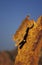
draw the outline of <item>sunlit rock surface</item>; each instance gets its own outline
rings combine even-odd
[[[14,65],[37,65],[42,65],[42,61],[41,60],[41,64],[40,63],[40,59],[42,55],[41,54],[42,50],[41,52],[42,44],[42,16],[41,16],[37,19],[36,23],[34,20],[30,20],[27,16],[22,22],[22,23],[16,32],[13,37],[13,39],[16,43],[16,46],[18,46],[18,53],[16,57]],[[29,28],[28,33],[28,34],[27,33],[26,31],[28,27]],[[26,38],[24,40],[26,33],[27,35]],[[21,47],[21,45],[22,45],[22,46]]]
[[[28,15],[22,22],[22,23],[16,32],[13,36],[13,40],[16,42],[16,46],[19,47],[15,49],[10,51],[0,51],[0,65],[42,65],[42,16],[39,17],[36,22],[34,20],[30,20]],[[29,26],[29,30],[28,28]],[[22,41],[22,42],[21,43],[21,41]],[[22,46],[21,47],[21,45],[22,45]]]

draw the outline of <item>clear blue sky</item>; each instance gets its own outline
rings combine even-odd
[[[14,44],[15,44],[12,39],[12,36],[15,32],[19,26],[21,22],[26,16],[27,15],[29,14],[31,18],[32,19],[36,20],[41,14],[42,16],[42,0],[0,0],[0,50],[10,50],[14,48]]]

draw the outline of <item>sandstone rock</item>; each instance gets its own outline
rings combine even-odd
[[[15,58],[17,54],[17,48],[13,49],[15,50],[7,51],[0,51],[0,65],[14,65]]]
[[[18,47],[18,53],[15,60],[15,64],[13,65],[38,65],[39,61],[40,53],[40,51],[42,47],[42,16],[40,16],[36,22],[34,20],[30,20],[26,17],[22,22],[22,23],[16,32],[13,37],[13,39],[16,43],[16,44]]]

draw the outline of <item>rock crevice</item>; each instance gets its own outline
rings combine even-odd
[[[16,43],[16,44],[18,47],[18,53],[15,60],[15,65],[38,65],[39,61],[40,49],[41,51],[42,45],[42,23],[41,25],[42,21],[42,16],[40,16],[36,22],[34,20],[30,20],[27,18],[25,18],[25,19],[22,23],[19,28],[16,32],[13,37],[15,38],[13,38]]]

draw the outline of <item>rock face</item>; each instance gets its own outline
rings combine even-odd
[[[42,16],[40,16],[36,22],[33,20],[29,20],[29,18],[27,16],[22,22],[22,23],[16,32],[13,37],[13,39],[16,43],[16,44],[18,47],[18,53],[15,60],[15,64],[13,65],[38,65],[39,64],[40,52],[40,51],[42,47]]]
[[[16,49],[9,51],[1,51],[0,54],[0,65],[14,65],[15,58],[17,54],[17,47]]]

